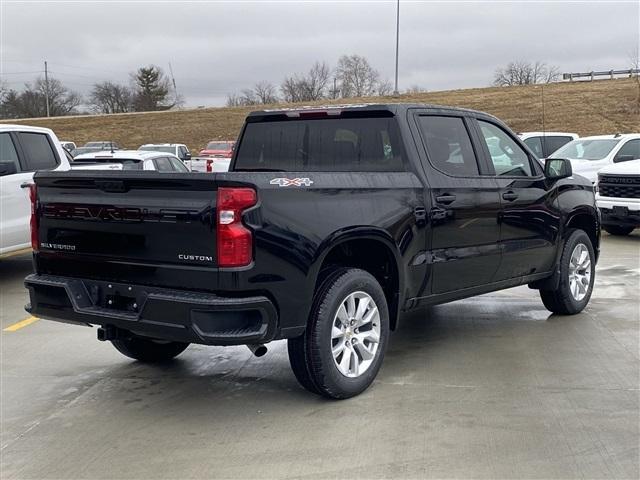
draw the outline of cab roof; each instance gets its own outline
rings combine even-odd
[[[362,103],[356,104],[317,105],[256,111],[249,113],[247,120],[248,122],[259,121],[268,117],[285,117],[294,118],[298,117],[331,116],[339,116],[345,113],[356,116],[371,114],[377,114],[383,116],[397,116],[410,109],[416,108],[438,111],[452,111],[469,114],[469,113],[494,118],[490,115],[483,112],[462,108],[430,104],[410,103]]]
[[[616,133],[618,134],[598,135],[585,137],[581,137],[576,140],[586,140],[607,139],[619,140],[624,139],[635,139],[640,138],[640,133],[632,133],[624,134]]]

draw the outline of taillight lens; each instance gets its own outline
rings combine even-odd
[[[212,166],[213,164],[213,160],[206,160],[206,171],[208,172],[212,172],[213,170]]]
[[[39,239],[37,209],[37,187],[35,183],[31,183],[33,184],[29,184],[29,194],[31,205],[30,228],[31,232],[31,242],[32,250],[36,253],[39,249]]]
[[[217,194],[217,243],[218,267],[239,267],[249,265],[253,259],[253,243],[252,233],[242,223],[242,212],[258,203],[255,190],[248,188],[219,188]]]

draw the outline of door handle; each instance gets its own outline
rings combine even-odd
[[[513,201],[517,199],[518,197],[519,196],[515,193],[511,191],[510,191],[502,194],[502,198],[507,201]]]
[[[444,194],[436,197],[436,201],[441,204],[447,205],[450,204],[456,200],[456,196],[451,194]]]

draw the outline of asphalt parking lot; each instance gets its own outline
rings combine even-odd
[[[21,282],[31,268],[29,254],[0,260],[1,321],[1,478],[418,478],[638,478],[640,425],[640,230],[630,237],[618,238],[604,234],[594,295],[586,311],[573,317],[549,316],[535,292],[523,287],[436,307],[413,314],[392,337],[383,368],[372,388],[354,399],[338,402],[318,398],[301,389],[290,371],[284,342],[274,342],[265,358],[254,358],[245,347],[219,348],[192,346],[172,364],[161,366],[140,365],[120,355],[110,344],[96,341],[95,330],[40,320],[10,328],[28,316],[22,308],[28,297]]]

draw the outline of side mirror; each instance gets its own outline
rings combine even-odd
[[[187,152],[184,155],[184,160],[191,160],[192,156],[191,157],[191,153]]]
[[[556,180],[572,176],[572,166],[570,160],[566,159],[556,158],[548,158],[545,162],[544,167],[544,171],[546,179],[551,179]]]
[[[619,163],[634,160],[634,156],[632,155],[621,155],[614,157],[613,162],[615,163]]]
[[[10,161],[8,162],[0,162],[0,176],[4,176],[13,174],[17,173],[17,167],[15,163],[16,162]]]

